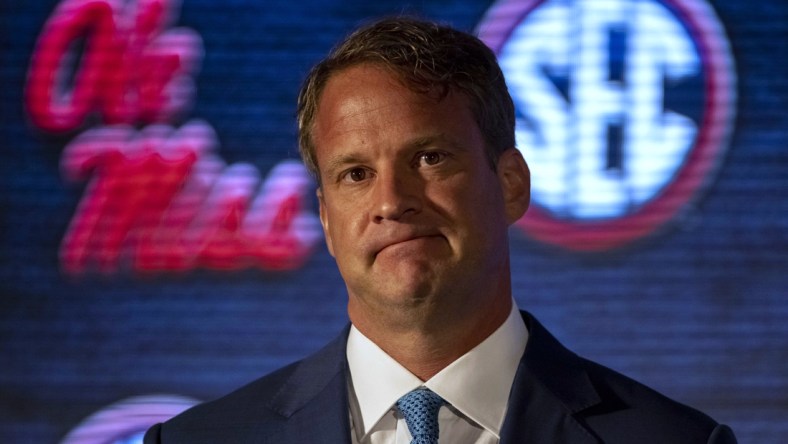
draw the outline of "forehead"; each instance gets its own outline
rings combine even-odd
[[[335,144],[339,140],[364,136],[399,135],[403,137],[412,136],[416,137],[425,135],[418,132],[443,130],[448,131],[467,130],[469,126],[476,127],[467,99],[464,94],[452,92],[439,99],[437,94],[415,92],[404,84],[395,73],[377,64],[365,63],[346,68],[332,75],[327,81],[317,105],[312,134],[316,149],[320,152],[322,147]]]
[[[426,105],[427,97],[423,97],[407,88],[394,73],[383,67],[375,64],[363,63],[346,68],[335,73],[327,80],[317,105],[315,120],[316,132],[324,133],[355,120],[360,120],[384,113],[392,109],[402,114],[421,105]]]

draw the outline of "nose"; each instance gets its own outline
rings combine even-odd
[[[399,221],[421,211],[423,187],[417,178],[393,172],[385,174],[379,174],[375,181],[373,219],[377,224],[387,220]]]

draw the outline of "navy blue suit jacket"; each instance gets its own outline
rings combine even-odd
[[[522,312],[530,337],[518,369],[510,396],[508,409],[501,433],[501,443],[590,443],[689,443],[736,443],[735,437],[727,426],[721,425],[699,411],[673,401],[635,381],[597,364],[579,357],[564,347],[530,314]],[[340,336],[312,356],[276,371],[220,399],[197,406],[164,423],[153,426],[145,436],[144,444],[261,443],[350,443],[346,349],[347,327]]]

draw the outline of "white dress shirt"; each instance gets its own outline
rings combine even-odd
[[[528,333],[514,300],[511,313],[505,322],[484,341],[426,381],[422,381],[397,362],[352,325],[347,342],[347,356],[350,370],[349,393],[352,444],[410,444],[411,436],[404,418],[396,411],[395,403],[403,395],[421,386],[426,387],[442,397],[450,405],[444,405],[439,412],[440,443],[487,444],[498,443],[513,380],[528,339]]]

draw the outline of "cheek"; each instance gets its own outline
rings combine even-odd
[[[458,218],[465,221],[471,230],[478,231],[486,231],[493,230],[500,226],[506,227],[505,207],[502,194],[496,184],[482,181],[479,181],[464,189],[460,190],[456,198],[457,199],[455,213]]]
[[[457,201],[456,205],[472,210],[481,211],[496,207],[502,203],[502,195],[496,174],[490,172],[485,171],[465,175],[452,183],[448,184],[447,196]]]
[[[340,208],[335,206],[330,208],[325,208],[325,219],[328,225],[328,230],[326,231],[327,241],[333,244],[334,253],[338,253],[358,245],[361,233],[360,228],[362,219],[361,215],[362,213],[357,207],[349,208]]]

